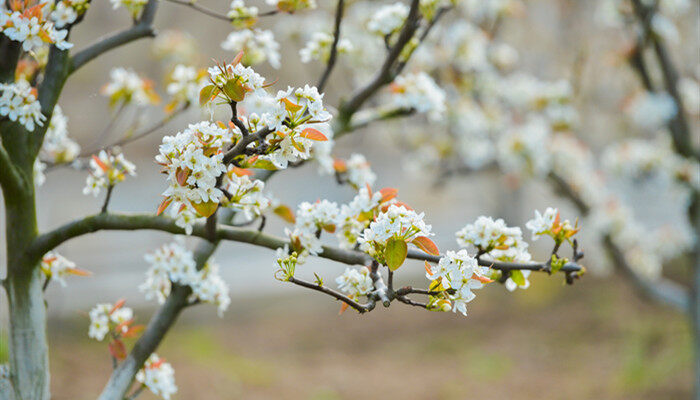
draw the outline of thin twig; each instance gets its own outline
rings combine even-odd
[[[109,184],[107,188],[107,190],[105,200],[101,209],[101,214],[103,214],[107,213],[108,206],[111,199],[112,193],[115,185]]]
[[[323,93],[323,90],[332,71],[335,65],[337,56],[337,49],[341,32],[341,23],[343,18],[344,8],[344,0],[338,0],[335,16],[334,35],[327,64],[325,69],[317,85],[317,88],[320,93]]]
[[[208,16],[225,21],[232,22],[238,19],[242,19],[242,17],[232,18],[227,15],[197,4],[194,0],[165,0],[171,3],[177,4],[188,7]],[[257,17],[262,17],[274,15],[278,13],[278,10],[270,10],[270,11],[259,13]]]
[[[366,312],[371,311],[369,304],[363,305],[338,292],[323,286],[302,280],[298,279],[294,277],[289,277],[288,282],[310,289],[315,290],[327,294],[336,299],[345,303],[356,310],[361,314]]]

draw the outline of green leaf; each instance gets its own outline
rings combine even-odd
[[[322,287],[324,283],[322,278],[316,273],[314,271],[314,275],[316,279],[315,281],[317,285]]]
[[[523,286],[526,284],[526,280],[521,270],[511,270],[510,274],[510,278],[519,286]]]
[[[252,164],[252,168],[262,169],[267,170],[277,170],[277,168],[270,160],[259,158]]]
[[[405,241],[400,239],[392,238],[387,243],[384,253],[384,257],[388,267],[393,271],[394,271],[401,267],[405,260],[407,255],[407,245]]]
[[[202,88],[199,95],[199,100],[200,106],[203,106],[207,104],[212,98],[217,90],[216,86],[212,85],[207,85]]]
[[[244,86],[240,81],[236,80],[229,80],[224,84],[223,90],[227,97],[232,101],[239,102],[243,100],[247,91]]]

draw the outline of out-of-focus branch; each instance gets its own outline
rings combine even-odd
[[[352,95],[349,100],[341,105],[339,118],[348,120],[368,99],[382,87],[391,82],[394,78],[394,68],[404,48],[413,37],[418,28],[420,19],[419,6],[419,0],[412,0],[409,13],[394,46],[389,51],[382,66],[372,80],[365,86]]]
[[[322,93],[329,77],[335,65],[337,57],[337,49],[340,38],[341,30],[341,23],[343,18],[344,8],[344,0],[338,0],[335,16],[334,35],[327,64],[325,69],[317,85],[318,91]]]
[[[227,15],[197,4],[194,0],[165,0],[171,3],[182,5],[214,18],[230,22],[234,21],[240,18],[232,18]],[[258,17],[262,17],[274,15],[278,13],[278,10],[271,10],[266,12],[258,14]]]
[[[4,35],[0,35],[0,82],[7,82],[14,79],[16,66],[20,55],[21,43],[17,41],[12,40],[8,37]]]
[[[658,301],[673,306],[683,312],[689,312],[690,309],[689,304],[690,296],[688,290],[684,288],[680,285],[670,280],[661,277],[656,279],[652,282],[638,274],[628,262],[622,250],[617,246],[609,235],[605,235],[602,239],[603,245],[610,255],[617,270],[629,278],[634,288],[638,290],[644,297]],[[572,187],[561,177],[554,173],[550,173],[550,179],[559,190],[560,194],[574,203],[581,213],[585,215],[590,212],[590,208]]]
[[[141,16],[137,22],[131,27],[108,35],[99,39],[91,45],[75,54],[72,58],[70,68],[70,73],[74,72],[95,58],[111,50],[141,38],[155,36],[155,32],[153,26],[153,22],[157,10],[158,0],[149,0],[145,6]]]
[[[364,110],[357,112],[350,122],[349,129],[344,132],[340,132],[335,136],[338,138],[351,131],[363,128],[373,123],[412,115],[415,113],[415,109],[411,108],[405,108],[394,107],[390,108],[376,108]]]
[[[686,157],[692,157],[700,160],[700,153],[694,148],[691,137],[690,128],[685,116],[683,100],[678,90],[678,84],[679,76],[678,71],[669,54],[665,44],[660,36],[653,33],[651,22],[656,12],[655,5],[649,6],[645,5],[641,0],[632,0],[634,11],[645,34],[645,38],[651,41],[657,60],[661,69],[664,80],[664,87],[666,92],[673,98],[678,110],[674,118],[669,121],[669,128],[676,152]],[[649,80],[648,73],[646,78],[640,74],[642,80],[646,87]],[[641,54],[639,60],[643,61]]]

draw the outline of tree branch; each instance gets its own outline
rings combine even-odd
[[[121,214],[106,213],[89,216],[62,226],[50,232],[40,235],[27,250],[26,256],[34,260],[38,260],[47,252],[55,248],[59,245],[73,238],[102,230],[154,230],[177,234],[185,234],[184,229],[176,225],[174,220],[165,217],[148,214]],[[256,230],[248,230],[222,225],[218,225],[214,233],[214,241],[224,240],[247,243],[273,250],[291,245],[288,240],[265,234]],[[364,265],[373,260],[370,256],[359,251],[345,250],[328,246],[323,246],[323,251],[317,256],[350,265]],[[490,266],[495,269],[504,270],[523,269],[527,270],[540,271],[544,269],[546,263],[516,263],[496,262],[481,260],[479,265]],[[421,251],[410,249],[407,254],[409,259],[437,262],[440,257],[427,254]],[[194,226],[191,236],[207,239],[211,238],[205,224],[199,223]],[[561,272],[573,272],[580,271],[581,267],[574,263],[569,263],[562,268]]]
[[[610,236],[606,234],[602,239],[603,245],[610,255],[613,260],[616,269],[629,278],[634,288],[645,297],[651,299],[673,306],[683,312],[689,312],[689,307],[690,295],[687,289],[670,280],[661,277],[656,279],[652,282],[647,279],[640,276],[627,261],[623,251],[616,245]],[[578,194],[563,178],[552,172],[550,175],[550,179],[559,190],[562,195],[572,201],[583,215],[590,213],[590,208]]]
[[[317,88],[320,93],[323,93],[323,90],[332,71],[335,65],[337,57],[337,48],[341,32],[341,23],[343,18],[344,8],[344,0],[338,0],[335,16],[335,20],[334,35],[327,64],[325,69],[317,85]]]
[[[165,0],[171,3],[182,5],[193,9],[203,14],[222,20],[229,22],[232,22],[241,18],[231,18],[227,15],[210,9],[195,3],[195,0]],[[278,10],[272,10],[263,13],[259,13],[257,17],[262,17],[274,15],[278,13]]]
[[[294,277],[290,277],[287,281],[300,286],[327,294],[336,299],[345,303],[356,310],[361,314],[370,311],[374,308],[374,303],[361,304],[346,296],[336,291],[320,285],[302,280]]]
[[[350,99],[341,105],[339,118],[349,121],[349,119],[370,97],[382,87],[391,82],[394,77],[392,69],[399,58],[403,49],[413,37],[418,27],[420,18],[419,7],[419,0],[412,0],[410,9],[408,15],[396,42],[387,55],[381,68],[372,80],[365,86],[352,95]]]
[[[70,73],[74,72],[95,58],[111,50],[141,38],[155,36],[155,32],[152,24],[157,10],[158,0],[149,0],[145,6],[142,14],[140,18],[132,27],[107,35],[91,45],[75,54],[72,58],[70,68]]]
[[[24,180],[19,172],[18,172],[6,150],[0,141],[0,187],[4,191],[6,196],[15,195],[13,194],[21,191],[24,185]]]

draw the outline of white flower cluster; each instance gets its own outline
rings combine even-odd
[[[206,83],[205,75],[199,72],[196,68],[182,64],[177,64],[168,77],[169,82],[166,88],[167,93],[173,97],[173,104],[184,103],[197,104],[200,90]]]
[[[542,235],[546,234],[551,229],[557,218],[558,212],[556,208],[549,207],[543,212],[545,213],[540,213],[539,210],[535,210],[535,217],[526,223],[526,228],[532,231],[532,240],[537,240]]]
[[[373,219],[375,210],[378,208],[382,201],[382,194],[378,192],[371,193],[367,187],[360,187],[358,193],[349,204],[342,204],[337,220],[337,224],[336,235],[341,248],[348,249],[352,249],[357,243],[358,238]]]
[[[305,9],[316,9],[317,5],[315,0],[266,0],[267,5],[276,6],[280,10],[286,12],[293,13],[293,12]]]
[[[293,248],[299,255],[299,262],[304,263],[306,255],[310,254],[315,255],[319,254],[323,251],[321,242],[319,238],[321,231],[325,230],[329,232],[334,232],[336,228],[336,223],[339,213],[339,209],[337,204],[324,199],[315,203],[304,202],[299,205],[296,217],[296,221],[293,231],[285,227],[285,233],[292,240]]]
[[[299,51],[300,58],[302,63],[307,63],[313,60],[321,61],[325,63],[329,60],[332,44],[334,39],[334,35],[324,32],[318,31],[313,33],[311,37],[307,42],[304,48]],[[339,38],[336,49],[338,54],[350,53],[353,49],[352,43],[347,38]]]
[[[169,187],[163,192],[163,196],[191,210],[199,204],[211,202],[219,203],[224,194],[216,185],[217,178],[226,171],[223,161],[223,147],[240,138],[240,133],[206,121],[195,124],[190,124],[187,129],[172,136],[165,136],[159,148],[159,154],[155,158],[157,163],[163,167],[163,172],[168,175]]]
[[[170,364],[153,353],[149,357],[144,364],[143,368],[138,371],[135,376],[136,381],[144,385],[154,394],[166,400],[170,400],[173,394],[177,393],[177,386],[175,385],[174,370]]]
[[[275,40],[273,32],[269,30],[263,30],[257,29],[245,29],[231,32],[221,44],[222,49],[236,52],[243,51],[245,64],[252,65],[256,65],[267,61],[274,69],[279,69],[281,65],[280,62],[279,43]]]
[[[118,334],[126,333],[129,329],[128,323],[133,319],[133,309],[123,306],[123,303],[112,304],[108,303],[99,303],[89,311],[90,323],[88,334],[89,337],[101,342],[109,332],[119,327],[121,331],[113,333]]]
[[[134,19],[138,19],[140,16],[145,6],[148,2],[148,0],[109,0],[112,4],[113,9],[117,9],[121,7],[125,7],[130,13]]]
[[[158,58],[174,64],[181,63],[190,64],[197,54],[197,48],[198,44],[195,40],[188,32],[176,30],[166,30],[159,33],[154,40],[152,48],[153,54]]]
[[[56,280],[64,287],[66,286],[65,277],[69,275],[87,275],[87,272],[76,268],[76,264],[56,252],[50,251],[43,256],[42,258],[40,267],[47,279]]]
[[[384,252],[388,239],[395,239],[402,240],[409,242],[417,237],[425,237],[432,236],[431,227],[424,222],[424,213],[419,214],[414,211],[409,209],[402,205],[391,204],[385,212],[381,212],[357,240],[360,245],[360,249],[384,264]]]
[[[546,150],[551,133],[549,124],[543,118],[532,118],[524,124],[514,126],[503,134],[498,142],[498,160],[499,164],[506,172],[524,175],[544,176],[549,172],[551,164],[551,154]]]
[[[232,22],[234,26],[241,28],[249,27],[256,23],[260,9],[254,6],[246,6],[243,0],[233,0],[230,5],[230,10],[227,14],[227,16]]]
[[[102,149],[97,156],[93,155],[90,161],[90,173],[86,180],[86,185],[83,190],[83,194],[87,195],[91,194],[97,198],[102,188],[108,188],[120,182],[124,181],[127,175],[132,176],[136,175],[134,164],[124,158],[122,153],[117,154],[116,156]]]
[[[648,92],[639,92],[630,102],[626,108],[626,112],[635,125],[643,129],[654,131],[662,127],[677,114],[678,108],[674,100],[668,93],[662,92],[658,93]]]
[[[240,172],[238,167],[230,166],[223,184],[223,189],[227,191],[230,197],[223,197],[224,205],[244,214],[247,218],[259,216],[270,206],[271,202],[263,193],[265,185],[263,181],[255,179],[251,180],[248,174]]]
[[[102,94],[109,97],[111,106],[120,103],[126,104],[133,103],[139,106],[143,106],[151,104],[155,104],[159,101],[159,97],[155,92],[151,81],[142,78],[132,70],[119,67],[110,70],[110,82],[105,85],[101,90]]]
[[[17,6],[11,10],[4,9],[4,7],[0,7],[0,31],[11,40],[22,43],[22,49],[27,52],[36,52],[46,44],[53,44],[60,49],[66,50],[74,46],[65,40],[69,31],[57,29],[53,22],[46,19],[43,10],[43,4],[37,4],[27,8],[25,7],[23,2],[12,2],[12,4]]]
[[[457,242],[462,247],[466,247],[472,245],[489,258],[493,260],[515,262],[527,262],[531,260],[531,256],[528,251],[528,244],[522,239],[522,230],[518,227],[508,227],[502,219],[494,219],[490,217],[479,216],[474,223],[466,225],[465,227],[456,233]]]
[[[370,270],[366,267],[362,267],[361,269],[347,268],[344,273],[336,278],[336,283],[341,291],[347,293],[350,298],[354,299],[360,296],[365,296],[373,290],[373,282],[370,276]]]
[[[53,163],[61,163],[73,161],[80,154],[80,146],[68,136],[68,132],[67,125],[68,119],[58,104],[54,109],[49,125],[47,129],[40,153],[41,159]]]
[[[369,163],[363,154],[355,153],[351,155],[346,164],[348,182],[356,189],[363,188],[367,186],[367,185],[372,186],[376,180],[377,176],[371,169]]]
[[[266,126],[276,131],[266,137],[268,152],[259,158],[269,161],[277,168],[282,169],[287,168],[287,164],[309,159],[314,142],[319,141],[327,141],[328,137],[321,132],[330,128],[327,123],[331,118],[331,114],[324,108],[322,99],[323,95],[314,87],[306,85],[302,88],[294,88],[290,87],[286,90],[278,92],[276,96],[272,97],[263,92],[246,98],[244,105],[251,112],[248,117],[248,123],[256,130]],[[309,133],[316,134],[312,137]]]
[[[37,91],[25,80],[19,80],[14,83],[6,84],[0,82],[0,116],[6,117],[13,121],[17,121],[29,131],[34,131],[36,125],[42,126],[46,118],[41,111],[41,106],[37,99]]]
[[[81,15],[89,8],[90,2],[89,0],[41,0],[45,4],[44,9],[44,13],[49,13],[48,18],[53,21],[56,28],[64,28],[74,23],[80,15]]]
[[[193,254],[180,243],[171,243],[162,246],[153,252],[145,256],[146,261],[151,265],[146,274],[146,281],[138,288],[145,293],[147,299],[156,298],[160,304],[164,303],[171,290],[172,283],[191,287],[192,291],[190,302],[199,301],[216,305],[220,317],[230,304],[229,288],[219,274],[218,265],[209,261],[201,270],[197,270]]]
[[[431,120],[435,121],[441,119],[445,112],[446,106],[445,102],[446,97],[444,92],[427,73],[421,72],[419,73],[404,74],[397,77],[391,85],[392,97],[392,101],[396,107],[412,109],[422,113],[427,113]]]
[[[371,18],[367,24],[368,31],[374,34],[384,37],[392,34],[398,32],[409,14],[409,8],[403,3],[397,2],[390,5],[384,5],[373,13]]]
[[[437,265],[426,264],[426,277],[437,284],[441,290],[453,290],[454,293],[444,292],[444,297],[432,296],[429,304],[434,308],[443,311],[450,311],[459,312],[466,316],[467,312],[466,304],[476,297],[472,290],[484,288],[484,283],[490,282],[491,270],[487,267],[479,266],[477,260],[468,254],[467,250],[463,249],[457,252],[449,251],[439,261]],[[431,288],[436,287],[431,284]]]

